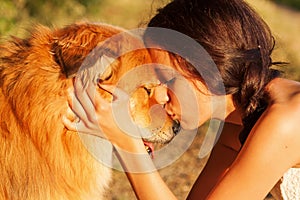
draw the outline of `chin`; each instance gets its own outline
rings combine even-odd
[[[181,128],[187,130],[191,130],[195,129],[199,127],[197,123],[193,123],[189,121],[189,122],[182,120],[184,121],[180,121]]]

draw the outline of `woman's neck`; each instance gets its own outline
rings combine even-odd
[[[226,122],[228,122],[239,125],[242,125],[242,120],[241,115],[237,107],[235,106],[232,95],[226,95],[224,96],[220,96],[218,97],[214,96],[214,103],[218,102],[215,107],[213,114],[213,118],[220,119],[218,120],[223,120]]]
[[[235,106],[232,95],[227,95],[225,96],[226,100],[226,113],[225,122],[229,122],[235,124],[242,125],[242,120],[241,113],[240,113],[238,108]]]

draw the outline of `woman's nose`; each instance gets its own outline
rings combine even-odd
[[[163,85],[160,85],[156,87],[154,91],[154,97],[156,101],[160,104],[162,104],[162,105],[167,103],[170,100],[168,94],[168,90],[167,92],[168,88],[167,87]]]

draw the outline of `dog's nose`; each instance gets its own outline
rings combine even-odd
[[[181,128],[180,123],[178,120],[174,120],[173,123],[172,128],[174,135],[176,135],[180,132]]]

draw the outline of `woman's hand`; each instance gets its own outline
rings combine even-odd
[[[136,194],[139,199],[176,199],[175,197],[164,182],[157,171],[151,159],[145,150],[138,127],[133,122],[129,113],[129,97],[125,92],[112,86],[102,85],[100,87],[113,95],[114,99],[112,103],[106,102],[96,90],[95,85],[89,82],[86,87],[82,84],[81,80],[77,78],[74,84],[74,91],[72,91],[69,97],[69,104],[74,113],[79,117],[80,121],[75,123],[64,117],[63,122],[67,129],[84,133],[91,134],[106,138],[112,142],[115,148],[121,164]]]
[[[109,102],[101,97],[101,95],[96,91],[96,87],[92,82],[88,82],[85,86],[82,82],[80,78],[76,78],[74,85],[74,90],[70,92],[68,99],[69,105],[72,111],[76,114],[79,119],[79,122],[71,122],[68,118],[64,117],[63,122],[67,129],[80,132],[99,136],[107,139],[116,145],[122,148],[127,146],[129,140],[141,138],[139,130],[132,120],[129,111],[129,96],[125,92],[120,89],[110,85],[98,85],[100,87],[113,95],[113,101]]]

